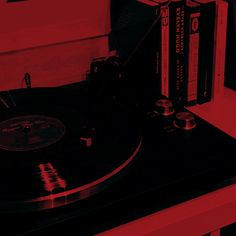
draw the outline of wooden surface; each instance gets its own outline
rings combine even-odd
[[[64,43],[47,46],[39,47],[32,49],[17,51],[10,53],[0,54],[0,91],[11,89],[17,89],[25,87],[23,80],[24,75],[26,72],[30,73],[32,80],[32,87],[44,87],[59,86],[61,85],[79,82],[86,79],[86,74],[89,70],[92,59],[99,57],[107,56],[109,51],[108,37],[101,37],[94,39],[82,40]]]
[[[226,88],[225,87],[223,96],[208,103],[187,108],[189,110],[202,118],[215,126],[226,133],[235,138],[236,138],[236,91],[231,90],[231,89]]]
[[[232,184],[232,185],[219,190],[172,207],[145,217],[139,219],[96,235],[97,236],[169,236],[201,236],[210,232],[214,232],[214,235],[218,235],[218,229],[228,225],[236,221],[236,184]]]

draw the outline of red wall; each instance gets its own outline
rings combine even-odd
[[[79,81],[85,78],[84,76],[89,67],[89,63],[93,58],[108,55],[108,40],[107,36],[110,31],[110,11],[109,0],[90,1],[72,0],[68,1],[64,0],[57,1],[53,0],[48,1],[44,0],[30,0],[14,3],[6,3],[6,1],[1,1],[0,6],[0,90],[22,87],[21,78],[26,71],[32,74],[33,86],[54,86]]]
[[[90,1],[74,0],[62,0],[58,1],[54,0],[28,0],[26,1],[11,3],[6,3],[6,1],[1,1],[0,6],[0,52],[32,47],[36,46],[65,41],[91,37],[101,35],[108,34],[110,30],[110,13],[109,0]]]

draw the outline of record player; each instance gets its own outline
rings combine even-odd
[[[155,79],[155,64],[145,64],[145,60],[152,57],[152,47],[157,39],[152,29],[129,59],[124,62],[117,57],[99,58],[91,62],[89,77],[87,81],[53,88],[31,88],[31,77],[27,72],[24,78],[27,88],[0,92],[0,153],[1,159],[0,186],[0,207],[1,229],[9,235],[59,235],[63,232],[67,235],[93,235],[201,195],[232,183],[232,179],[235,175],[235,139],[228,135],[159,93],[158,83]]]
[[[200,118],[165,98],[158,95],[145,97],[142,95],[136,99],[126,100],[130,93],[121,77],[123,69],[116,57],[96,60],[91,63],[90,80],[77,84],[54,88],[30,88],[30,78],[27,74],[25,79],[29,88],[4,92],[1,93],[0,147],[2,160],[1,171],[1,220],[3,227],[11,223],[13,227],[6,226],[8,235],[37,235],[69,232],[73,235],[93,235],[111,228],[208,192],[227,184],[235,174],[235,140]]]

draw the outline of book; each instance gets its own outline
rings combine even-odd
[[[187,67],[185,79],[185,92],[184,97],[185,101],[185,105],[195,105],[197,102],[197,91],[198,77],[199,43],[199,38],[200,16],[200,4],[191,1],[187,1],[187,5],[186,14],[187,14],[186,27],[187,40],[186,45],[187,49],[186,52],[186,56],[185,60],[186,60]]]
[[[225,66],[225,86],[231,89],[232,89],[236,90],[236,0],[233,0],[228,2],[228,16],[227,35],[226,59]]]
[[[199,97],[198,101],[200,104],[209,101],[213,98],[214,99],[220,99],[223,94],[225,75],[225,66],[226,44],[227,23],[228,11],[228,5],[227,1],[221,0],[198,0],[198,2],[202,3],[202,8],[203,14],[202,21],[200,26],[203,32],[200,32],[200,47],[201,53],[200,59],[203,59],[200,68],[200,72],[199,79],[200,77],[199,92]],[[211,33],[214,32],[214,35]],[[201,46],[203,44],[205,46]],[[201,39],[202,34],[202,41]]]
[[[228,2],[223,0],[217,0],[216,3],[216,14],[215,35],[215,42],[214,47],[215,45],[214,53],[215,51],[214,58],[214,62],[213,87],[213,92],[212,96],[214,100],[221,99],[223,95],[224,87],[225,73],[225,69],[226,47],[227,26],[228,10]]]
[[[160,52],[161,56],[161,65],[160,69],[161,77],[161,94],[166,97],[169,97],[169,6],[167,5],[160,7],[161,17],[161,30],[160,34],[161,48]]]
[[[160,77],[161,69],[161,56],[160,49],[161,45],[160,38],[161,23],[160,14],[160,6],[158,3],[149,5],[148,2],[140,2],[139,0],[138,4],[143,5],[142,10],[146,8],[155,15],[154,19],[150,22],[150,26],[146,29],[144,34],[140,38],[134,48],[133,48],[124,62],[124,67],[125,75],[128,79],[127,83],[131,90],[133,91],[132,94],[134,98],[137,102],[146,99],[150,96],[151,97],[152,95],[156,96],[160,94],[160,83],[161,75]],[[124,41],[128,38],[123,37]],[[140,25],[138,25],[139,29],[140,29]],[[133,29],[127,29],[130,31]]]
[[[185,28],[186,20],[186,0],[174,0],[169,5],[169,98],[175,102],[183,105],[184,99],[184,77],[186,74],[186,64],[185,60],[186,50],[186,26]]]
[[[159,38],[156,42],[156,47],[152,48],[155,50],[156,54],[156,72],[155,72],[157,80],[159,80],[158,85],[160,88],[159,94],[160,94],[166,97],[169,97],[169,6],[168,1],[164,0],[136,0],[139,2],[153,7],[154,6],[158,6],[158,12],[157,17],[160,18],[156,24],[155,29],[152,31],[155,31],[155,35]]]
[[[200,28],[199,47],[199,52],[198,75],[198,80],[197,103],[200,104],[211,101],[212,97],[213,76],[214,74],[213,70],[214,58],[215,52],[214,54],[215,28],[216,4],[214,1],[210,1],[206,2],[205,0],[200,0],[201,6]]]

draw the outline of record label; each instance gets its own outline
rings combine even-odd
[[[38,150],[44,148],[53,144],[57,142],[64,136],[66,128],[62,122],[58,119],[46,116],[32,115],[27,116],[21,116],[12,118],[4,121],[0,123],[0,148],[9,151],[29,151]]]

